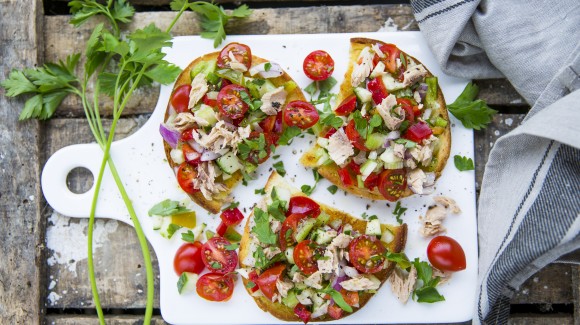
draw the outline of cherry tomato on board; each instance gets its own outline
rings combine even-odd
[[[298,214],[302,214],[307,215],[312,218],[316,218],[320,213],[320,207],[318,203],[309,198],[305,196],[294,196],[290,198],[288,211],[286,213],[287,216],[298,213]]]
[[[292,246],[296,241],[295,236],[298,225],[302,220],[308,218],[308,216],[303,214],[290,214],[283,222],[279,233],[279,237],[280,249],[284,252],[288,246]]]
[[[318,122],[319,118],[319,114],[315,107],[311,104],[307,102],[297,100],[291,102],[287,104],[284,110],[284,121],[286,125],[291,126],[296,126],[303,130],[311,127]]]
[[[183,272],[187,272],[199,274],[202,272],[205,266],[201,258],[201,252],[202,244],[198,240],[193,243],[186,243],[181,246],[177,251],[174,258],[174,269],[177,275],[181,275]]]
[[[389,201],[393,202],[398,200],[405,191],[407,186],[407,182],[406,173],[404,169],[390,169],[382,171],[379,176],[377,185],[380,193]]]
[[[252,61],[252,57],[251,50],[247,45],[242,44],[233,42],[228,44],[223,48],[218,57],[217,64],[218,68],[231,68],[231,62],[230,51],[236,60],[241,63],[249,70],[251,66]]]
[[[376,237],[367,235],[362,235],[352,240],[349,246],[349,253],[350,261],[357,270],[363,273],[375,273],[381,271],[385,264],[385,259],[384,254],[387,250],[380,240],[376,239]]]
[[[197,177],[197,172],[194,166],[191,165],[186,162],[184,162],[179,166],[176,177],[179,185],[186,193],[191,194],[200,191],[194,188],[193,180]]]
[[[234,271],[237,265],[238,257],[236,251],[227,249],[226,246],[230,245],[230,242],[222,237],[216,236],[207,241],[202,248],[202,260],[205,265],[210,271],[221,274],[229,273]]]
[[[353,94],[343,100],[338,107],[334,111],[336,115],[345,116],[346,116],[353,112],[356,108],[357,100],[356,96]]]
[[[234,286],[234,282],[232,276],[214,273],[206,273],[199,278],[196,284],[196,290],[199,296],[207,300],[212,301],[226,301],[230,299],[233,293]]]
[[[310,320],[311,316],[312,313],[306,307],[300,303],[299,303],[295,306],[294,311],[295,315],[299,318],[306,324]]]
[[[334,61],[330,55],[326,52],[321,50],[316,50],[307,55],[303,63],[303,70],[307,77],[315,81],[319,81],[324,80],[330,77],[334,70]]]
[[[189,97],[191,90],[191,85],[182,85],[176,89],[172,95],[171,99],[171,103],[175,110],[179,113],[185,112],[189,111],[188,107],[189,103]]]
[[[347,137],[353,145],[353,146],[359,150],[364,151],[369,151],[369,150],[365,145],[365,141],[360,134],[356,129],[354,120],[351,120],[346,126],[344,130]]]
[[[310,240],[302,240],[295,248],[293,254],[294,262],[303,273],[307,275],[310,275],[318,271],[318,265],[316,259],[314,258],[316,251],[316,244]]]
[[[443,271],[460,271],[466,269],[466,261],[465,254],[460,244],[452,238],[447,236],[437,236],[431,240],[427,248],[427,253],[430,263],[436,268]]]
[[[248,104],[245,103],[242,98],[241,92],[249,93],[245,87],[236,84],[232,84],[222,88],[218,94],[217,101],[218,107],[221,113],[233,119],[243,118],[245,114],[249,108]]]
[[[280,264],[272,267],[266,270],[259,275],[255,282],[258,287],[267,298],[271,300],[274,295],[278,291],[276,285],[277,280],[281,277],[285,269],[285,264]]]

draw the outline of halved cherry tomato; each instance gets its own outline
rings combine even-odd
[[[199,278],[196,284],[196,290],[198,295],[207,300],[212,301],[226,301],[230,299],[233,293],[234,286],[234,282],[231,275],[225,275],[214,273],[206,273]]]
[[[217,101],[218,107],[221,113],[233,119],[243,118],[249,107],[242,99],[240,92],[244,92],[249,93],[245,87],[236,84],[232,84],[222,88],[218,94]]]
[[[202,248],[202,259],[207,268],[211,271],[222,274],[233,272],[237,265],[238,256],[235,250],[227,250],[226,246],[230,245],[230,242],[222,237],[216,236],[207,241]]]
[[[200,190],[194,188],[193,180],[197,177],[197,172],[194,166],[191,165],[186,162],[184,162],[179,166],[176,177],[181,188],[187,193],[192,194]]]
[[[177,275],[180,275],[184,272],[189,272],[199,274],[202,272],[205,267],[203,262],[201,258],[201,254],[202,244],[198,240],[193,243],[186,243],[181,246],[177,251],[174,258],[174,269]]]
[[[355,148],[356,148],[362,151],[369,151],[369,150],[365,145],[365,141],[360,134],[356,129],[354,120],[352,120],[346,125],[345,129],[345,133],[348,138]]]
[[[385,54],[386,58],[382,59],[385,65],[387,71],[391,73],[395,73],[397,70],[397,66],[396,59],[400,57],[400,55],[401,51],[398,49],[396,45],[392,44],[384,44],[380,46],[380,50]]]
[[[348,97],[344,99],[341,103],[335,110],[335,114],[338,115],[342,116],[346,116],[353,112],[356,108],[357,101],[357,97],[353,94]]]
[[[261,127],[263,132],[266,133],[272,132],[272,131],[274,128],[276,121],[276,116],[272,115],[268,116],[263,120],[259,122],[259,126]]]
[[[378,188],[380,193],[388,200],[393,202],[398,200],[401,196],[405,190],[407,186],[407,182],[406,173],[404,169],[388,169],[390,170],[385,170],[379,175],[378,184]]]
[[[341,288],[340,292],[343,297],[343,298],[348,305],[354,307],[358,307],[359,305],[359,293],[356,291],[349,291]]]
[[[336,130],[334,127],[332,127],[326,131],[326,132],[323,136],[323,138],[327,138],[327,139],[331,137],[333,134],[337,132],[337,128]]]
[[[189,103],[189,95],[191,91],[191,85],[183,85],[178,87],[172,95],[171,99],[171,103],[175,110],[179,113],[185,112],[189,111],[188,107]]]
[[[366,189],[372,190],[377,186],[379,178],[379,174],[374,172],[372,172],[364,181],[364,185]]]
[[[238,208],[236,206],[236,208],[224,210],[221,214],[220,217],[222,221],[227,225],[225,226],[235,226],[241,222],[244,218],[244,216]]]
[[[278,264],[266,270],[259,275],[255,282],[264,295],[266,297],[271,300],[278,290],[276,284],[277,280],[282,276],[282,274],[285,270],[285,264]]]
[[[333,302],[328,306],[328,307],[327,311],[330,317],[336,320],[342,317],[343,311],[340,307]]]
[[[410,100],[406,98],[397,98],[397,104],[401,105],[405,112],[405,119],[412,123],[415,122],[416,117],[418,116],[420,112],[417,106],[414,106]]]
[[[427,123],[421,121],[411,126],[403,133],[402,137],[409,140],[419,143],[421,143],[423,139],[429,138],[433,133],[433,132]]]
[[[216,108],[218,107],[217,104],[217,99],[212,99],[208,98],[207,94],[205,94],[202,98],[202,102],[206,105]]]
[[[289,126],[296,126],[302,129],[306,129],[311,127],[318,122],[319,118],[319,114],[315,107],[311,104],[307,102],[297,100],[291,102],[287,104],[284,110],[284,115],[283,115],[285,124]]]
[[[360,165],[355,162],[353,161],[355,160],[351,160],[348,165],[348,166],[353,173],[357,175],[359,175],[361,174],[360,169]]]
[[[227,230],[228,227],[222,220],[216,229],[217,236],[218,235],[222,237],[224,236]]]
[[[321,211],[319,204],[309,198],[305,196],[294,196],[290,198],[288,211],[286,213],[287,216],[294,214],[303,214],[308,216],[312,218],[317,218]]]
[[[195,166],[201,162],[201,154],[196,151],[187,143],[183,143],[182,146],[182,150],[184,157],[187,162],[188,163],[194,166]]]
[[[321,50],[316,50],[307,55],[303,63],[303,69],[307,77],[313,80],[317,81],[324,80],[331,76],[334,69],[334,61],[330,55],[326,52]]]
[[[301,214],[290,214],[283,222],[279,233],[279,237],[280,249],[284,252],[288,246],[292,246],[296,242],[295,235],[298,225],[302,220],[308,218],[308,216]]]
[[[376,77],[378,78],[371,79],[367,84],[367,88],[372,94],[372,98],[375,104],[380,104],[384,98],[386,98],[389,94],[383,82],[381,77]]]
[[[350,186],[354,184],[354,182],[353,178],[350,173],[347,167],[342,167],[344,168],[338,168],[338,174],[340,179],[344,186]]]
[[[295,263],[302,272],[307,275],[310,275],[318,271],[318,266],[317,262],[314,257],[316,250],[317,250],[316,243],[309,240],[303,240],[294,248],[293,256]]]
[[[312,313],[306,307],[300,303],[299,303],[295,306],[294,311],[295,315],[303,321],[305,325],[310,320],[311,316]]]
[[[248,276],[249,276],[249,280],[255,284],[252,288],[248,288],[252,293],[258,291],[259,289],[258,284],[257,286],[256,282],[258,278],[257,272],[254,270],[250,272]]]
[[[436,268],[443,271],[458,271],[466,269],[466,261],[465,254],[460,244],[452,238],[447,236],[437,236],[432,239],[427,248],[427,253],[430,263]]]
[[[361,235],[350,242],[349,247],[349,253],[350,261],[357,270],[363,273],[375,273],[381,271],[385,264],[386,258],[384,254],[387,250],[380,240],[376,239],[376,237],[367,235]]]
[[[237,61],[245,65],[248,70],[250,69],[252,61],[252,56],[251,49],[246,45],[238,43],[233,42],[228,44],[223,48],[218,57],[217,64],[218,68],[231,68],[230,63],[232,61],[230,57],[230,51]]]

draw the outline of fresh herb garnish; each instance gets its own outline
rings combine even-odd
[[[221,269],[223,267],[221,263],[215,261],[210,263],[211,268],[216,269]]]
[[[387,251],[385,255],[386,259],[389,261],[396,263],[401,268],[406,270],[406,269],[410,268],[412,264],[404,253],[395,253],[389,252]]]
[[[183,272],[179,278],[177,284],[178,293],[181,294],[183,289],[185,286],[188,280],[188,276],[187,276],[186,272]]]
[[[311,185],[302,185],[301,187],[301,191],[305,194],[309,196],[310,196],[316,187],[321,177],[319,173],[315,170],[313,170],[313,174],[315,182],[314,185],[310,186]]]
[[[401,51],[400,55],[400,59],[403,67],[406,68],[407,66],[407,62],[404,54]]]
[[[167,231],[167,238],[170,239],[172,238],[176,231],[177,232],[180,228],[181,230],[182,226],[175,224],[172,223],[168,226]]]
[[[257,194],[264,195],[265,193],[265,189],[263,188],[261,189],[257,189],[255,190],[255,194]]]
[[[252,231],[260,242],[266,244],[276,244],[277,236],[272,231],[269,224],[269,218],[267,213],[257,207],[254,211],[254,215],[255,225],[252,229]]]
[[[327,189],[331,194],[335,194],[337,192],[338,188],[336,185],[332,185],[327,188]]]
[[[342,126],[344,122],[343,119],[335,115],[334,113],[330,112],[320,119],[320,124],[330,126],[336,129],[338,129]]]
[[[416,289],[414,291],[414,295],[417,299],[418,302],[432,303],[445,300],[445,298],[441,295],[439,293],[435,287],[436,287],[440,280],[440,278],[438,277],[433,278],[432,268],[427,262],[421,261],[417,257],[412,263],[416,269],[418,278],[422,283],[417,285]]]
[[[267,156],[266,146],[266,142],[265,137],[263,133],[261,133],[258,138],[252,139],[244,139],[244,141],[238,144],[238,154],[243,161],[247,160],[250,155],[257,153],[260,160]]]
[[[247,288],[251,289],[255,287],[257,285],[252,281],[248,281],[245,286]]]
[[[393,211],[394,216],[395,214],[396,219],[399,224],[402,224],[403,222],[401,218],[403,214],[407,209],[407,208],[402,207],[400,201],[398,201],[396,205],[394,210]]]
[[[277,172],[279,174],[282,176],[285,176],[286,172],[283,161],[279,161],[275,163],[274,162],[273,167]]]
[[[417,143],[413,141],[407,139],[401,138],[397,139],[394,142],[398,144],[403,144],[405,148],[412,148],[416,147]]]
[[[479,130],[486,127],[492,120],[493,115],[497,113],[497,111],[490,108],[486,103],[486,102],[480,99],[474,100],[479,91],[479,87],[470,81],[463,91],[453,103],[447,105],[449,112],[453,114],[456,118],[460,120],[465,127]]]
[[[301,129],[295,126],[290,126],[292,127],[287,127],[282,134],[280,138],[278,143],[281,145],[288,145],[290,144],[292,139],[301,133]]]
[[[196,238],[195,239],[195,234],[190,230],[188,230],[188,231],[181,234],[181,239],[186,242],[193,243],[195,242]]]
[[[330,288],[327,288],[321,291],[325,293],[329,294],[336,304],[338,306],[343,310],[352,314],[353,310],[351,306],[347,304],[342,295],[340,292],[334,289]]]
[[[268,62],[264,64],[264,69],[265,71],[269,71],[271,69],[272,65],[270,62]]]
[[[460,171],[465,171],[474,170],[474,163],[472,159],[464,156],[455,155],[454,158],[454,163],[456,168]]]
[[[238,207],[240,203],[238,201],[234,201],[236,202],[233,202],[229,205],[223,209],[221,210],[224,211],[234,209]]]
[[[151,216],[155,215],[162,216],[169,216],[192,211],[185,207],[177,201],[173,201],[169,199],[166,199],[156,204],[148,211],[148,215]]]

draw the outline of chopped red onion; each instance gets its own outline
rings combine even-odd
[[[418,92],[421,97],[422,102],[424,100],[428,89],[428,85],[425,83],[420,83],[417,89]]]
[[[172,148],[176,148],[181,135],[178,131],[169,128],[162,123],[161,122],[159,129],[159,131],[161,135],[165,142],[167,142]]]
[[[335,279],[333,286],[332,286],[334,290],[340,291],[342,288],[340,284],[342,282],[347,280],[348,278],[345,276],[340,276]]]
[[[189,140],[188,143],[193,149],[199,153],[203,153],[204,152],[204,148],[198,143],[194,140]]]
[[[189,151],[185,153],[185,158],[187,162],[193,162],[199,160],[201,155],[199,152],[193,151]]]
[[[266,62],[262,63],[252,67],[249,71],[250,75],[253,76],[257,74],[258,74],[262,77],[267,79],[269,78],[273,78],[281,76],[283,73],[283,71],[280,65],[276,63],[272,62]],[[270,64],[270,68],[266,72],[266,64]]]
[[[222,156],[218,153],[215,153],[211,151],[204,151],[201,156],[201,161],[212,161]]]
[[[387,134],[387,140],[395,140],[399,138],[400,138],[400,131],[394,130],[396,131],[392,131]]]

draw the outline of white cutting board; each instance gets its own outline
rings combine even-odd
[[[179,295],[176,288],[178,278],[173,269],[174,254],[182,242],[178,233],[169,241],[152,230],[152,223],[147,214],[152,205],[165,199],[182,200],[188,198],[178,186],[173,172],[167,163],[158,129],[164,115],[172,86],[162,86],[158,103],[151,117],[143,127],[127,138],[113,143],[111,153],[146,235],[157,255],[160,269],[160,302],[162,316],[167,322],[177,324],[269,324],[281,321],[260,310],[244,289],[241,281],[237,281],[232,299],[224,303],[207,302],[195,294]],[[451,215],[445,222],[449,235],[458,241],[466,252],[467,270],[455,273],[450,282],[438,288],[447,301],[431,304],[421,304],[411,300],[404,306],[391,293],[389,284],[385,284],[362,310],[334,323],[426,323],[467,321],[472,318],[475,300],[477,273],[477,240],[474,171],[459,172],[454,166],[452,157],[457,154],[474,158],[473,131],[465,128],[452,116],[452,142],[451,157],[436,186],[435,195],[442,194],[454,198],[464,212],[460,215]],[[248,44],[255,55],[280,64],[295,80],[302,89],[310,83],[302,70],[303,58],[313,50],[325,50],[335,59],[335,71],[333,75],[340,83],[346,70],[349,50],[349,39],[354,36],[362,36],[397,44],[401,49],[414,56],[439,78],[439,83],[449,104],[464,90],[467,80],[449,77],[442,73],[420,32],[391,32],[386,33],[243,36],[231,36],[223,44],[238,42]],[[86,167],[97,177],[102,156],[101,149],[95,144],[78,144],[61,149],[47,161],[42,174],[42,189],[48,203],[61,214],[72,217],[88,218],[94,188],[83,194],[74,194],[66,187],[66,177],[73,168]],[[382,201],[375,202],[347,195],[342,190],[333,195],[325,189],[332,184],[322,179],[311,197],[359,217],[365,212],[369,215],[376,214],[382,222],[397,223],[391,213],[395,205]],[[417,257],[427,261],[426,248],[429,241],[418,234],[419,215],[423,215],[432,201],[432,196],[414,197],[401,200],[402,206],[409,208],[403,218],[410,228],[405,252],[411,258]],[[296,138],[291,147],[280,147],[276,152],[284,162],[287,171],[286,178],[297,187],[315,183],[311,171],[298,165],[298,158],[314,138],[308,134],[304,139]],[[128,214],[108,168],[103,179],[96,216],[100,218],[112,218],[131,224]],[[183,68],[200,55],[214,51],[212,41],[193,36],[174,38],[173,48],[167,49],[167,60]],[[270,159],[257,170],[258,178],[247,186],[240,186],[232,193],[245,215],[249,215],[250,207],[260,199],[253,190],[263,188],[275,160]],[[219,222],[219,218],[192,204],[197,213],[198,223],[206,222],[213,231]]]

